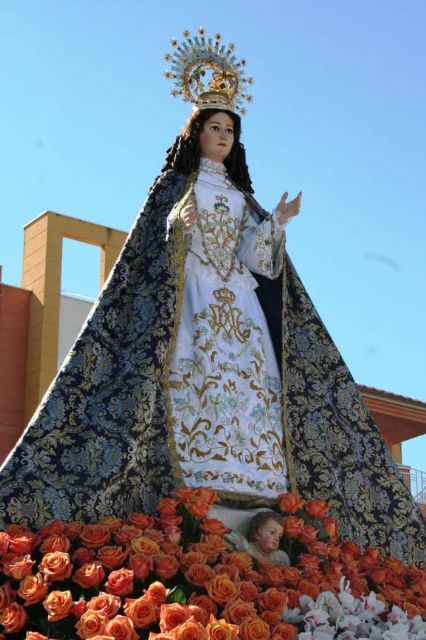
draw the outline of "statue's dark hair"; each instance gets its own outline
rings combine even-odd
[[[283,526],[283,517],[277,513],[272,511],[261,511],[254,516],[250,522],[247,537],[248,541],[252,541],[255,542],[258,538],[259,532],[261,528],[268,520],[272,520],[277,523],[281,526]]]
[[[218,109],[205,109],[198,111],[194,111],[186,122],[181,132],[173,143],[167,150],[166,161],[161,171],[172,169],[189,174],[190,172],[199,168],[201,154],[199,137],[205,122],[214,114],[222,111],[232,118],[234,126],[234,142],[230,153],[224,162],[230,179],[245,192],[253,193],[252,184],[247,166],[244,145],[240,142],[241,126],[240,116],[232,112]]]

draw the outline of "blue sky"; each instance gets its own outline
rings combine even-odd
[[[209,33],[222,32],[225,42],[235,41],[238,53],[248,59],[248,72],[255,77],[254,100],[243,123],[243,139],[258,201],[271,209],[287,189],[292,197],[303,189],[302,214],[288,228],[288,249],[298,271],[357,382],[426,401],[426,342],[423,336],[426,317],[426,84],[424,80],[426,4],[423,0],[267,0],[263,2],[222,0],[209,4],[198,1],[86,0],[1,0],[0,9],[1,124],[0,167],[0,262],[5,283],[20,285],[23,224],[48,209],[128,231],[149,186],[162,165],[164,153],[187,117],[189,106],[168,96],[172,85],[161,77],[167,65],[162,58],[171,37],[204,26]],[[91,296],[97,295],[97,250],[68,242],[65,251],[63,288]],[[426,436],[404,446],[405,462],[426,471]]]

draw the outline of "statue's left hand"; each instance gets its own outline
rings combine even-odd
[[[297,216],[300,212],[301,206],[302,192],[299,192],[297,196],[292,201],[286,202],[288,196],[288,192],[285,192],[281,198],[280,203],[276,206],[276,210],[280,213],[279,220],[281,224],[287,221],[292,217]]]

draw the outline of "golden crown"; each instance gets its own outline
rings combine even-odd
[[[193,36],[188,30],[183,31],[184,40],[180,43],[175,39],[170,40],[174,50],[173,54],[167,52],[164,56],[165,61],[170,63],[170,69],[163,74],[168,79],[173,79],[175,87],[171,92],[172,97],[182,96],[184,101],[193,103],[196,109],[216,108],[229,110],[245,115],[244,101],[252,102],[253,97],[246,92],[246,87],[253,84],[253,78],[245,76],[246,59],[238,60],[234,53],[236,46],[232,43],[227,46],[221,44],[222,38],[221,34],[217,33],[214,38],[207,38],[204,28],[199,28],[198,35]]]

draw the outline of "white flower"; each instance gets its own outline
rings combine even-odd
[[[426,623],[422,618],[420,615],[416,615],[416,616],[412,618],[409,622],[410,633],[415,634],[422,633],[426,635]]]
[[[325,610],[319,609],[314,609],[307,612],[304,617],[305,622],[306,622],[315,627],[316,627],[325,623],[329,621],[329,615]]]
[[[305,613],[315,608],[316,603],[314,601],[311,597],[306,595],[302,595],[299,599],[299,603],[301,611]]]
[[[345,629],[353,631],[357,630],[361,622],[357,616],[350,614],[345,614],[340,616],[336,621],[336,628],[341,629]]]
[[[382,601],[378,599],[375,592],[371,592],[368,596],[363,598],[364,605],[365,609],[373,615],[379,615],[385,610],[386,606]]]
[[[335,628],[328,625],[321,625],[313,630],[313,636],[314,640],[332,640],[335,638],[336,632]]]
[[[302,614],[299,608],[296,608],[292,609],[288,609],[283,612],[282,617],[283,621],[284,621],[291,624],[296,624],[302,621],[304,617],[304,616],[303,612]]]
[[[349,610],[350,613],[353,613],[356,609],[357,601],[356,603],[356,598],[348,591],[340,591],[337,597],[340,601],[345,609]]]
[[[399,623],[400,624],[395,624],[391,626],[391,628],[384,632],[382,636],[383,640],[408,640],[409,636],[409,629],[407,624]]]

